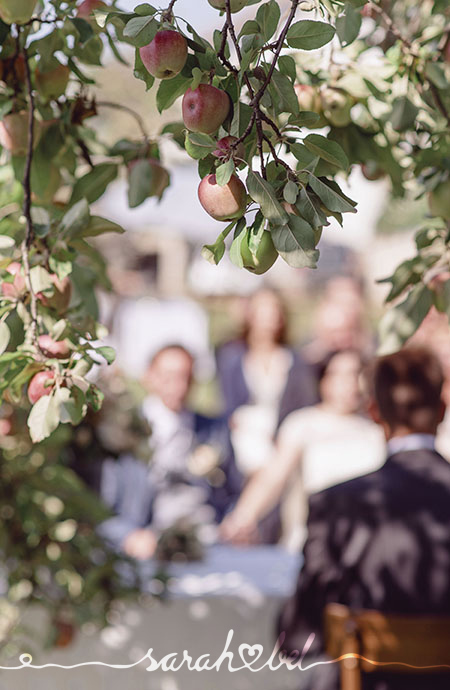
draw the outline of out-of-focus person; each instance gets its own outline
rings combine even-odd
[[[382,430],[370,420],[361,414],[363,399],[361,385],[362,360],[359,352],[349,350],[330,354],[318,368],[319,387],[321,401],[316,405],[292,412],[283,422],[278,432],[275,452],[270,462],[251,479],[232,513],[227,516],[221,527],[223,538],[238,542],[249,539],[261,518],[284,496],[282,511],[283,521],[283,542],[292,550],[299,548],[304,538],[307,499],[308,495],[337,483],[373,470],[381,465],[384,457],[384,446]]]
[[[366,355],[372,354],[373,348],[373,341],[366,325],[365,315],[366,311],[364,298],[361,285],[357,280],[349,276],[337,276],[328,281],[318,305],[313,322],[313,339],[303,347],[302,352],[308,361],[314,364],[322,361],[329,353],[341,350],[354,349]]]
[[[313,404],[317,401],[317,388],[311,369],[299,354],[286,343],[287,323],[285,309],[279,296],[271,290],[262,290],[252,295],[247,304],[243,336],[220,347],[217,353],[218,375],[226,410],[232,432],[232,441],[239,469],[246,475],[251,475],[268,461],[273,452],[273,439],[277,428],[286,416],[294,410]]]
[[[444,374],[443,398],[447,406],[446,414],[437,431],[436,446],[439,452],[450,462],[450,328],[448,315],[439,311],[433,306],[419,328],[410,340],[411,343],[428,347],[436,354],[440,361]],[[450,279],[450,274],[446,274],[446,279]]]
[[[450,465],[435,450],[435,434],[446,409],[441,397],[443,376],[438,359],[425,348],[406,348],[402,351],[376,359],[371,378],[372,399],[370,405],[371,414],[381,427],[387,440],[386,463],[377,471],[327,489],[310,497],[308,531],[296,593],[285,605],[278,624],[279,632],[287,633],[284,645],[287,651],[302,648],[311,633],[316,635],[304,665],[323,654],[323,615],[327,603],[339,603],[353,610],[369,609],[388,614],[419,616],[450,616]],[[363,689],[368,690],[442,690],[449,687],[449,674],[417,675],[384,672],[380,670],[363,678]],[[316,690],[335,690],[339,687],[338,664],[316,665],[304,687]],[[428,635],[425,623],[422,634]],[[416,663],[420,667],[420,652]]]
[[[104,464],[102,482],[102,495],[115,512],[115,516],[102,524],[101,534],[128,555],[140,559],[147,559],[153,555],[159,535],[178,524],[196,528],[201,542],[210,543],[215,537],[217,524],[236,501],[241,489],[241,477],[235,466],[226,420],[202,416],[189,409],[187,401],[193,378],[193,357],[184,347],[175,344],[162,348],[153,358],[146,373],[145,382],[149,394],[143,403],[143,413],[152,430],[150,441],[152,455],[149,467],[129,456]]]

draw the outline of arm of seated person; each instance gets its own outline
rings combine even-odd
[[[250,480],[244,490],[235,508],[223,521],[220,527],[220,532],[223,539],[238,544],[246,544],[255,542],[259,522],[277,505],[292,474],[296,469],[301,460],[301,449],[298,442],[298,428],[291,414],[283,423],[280,429],[274,455],[269,463],[260,469]]]
[[[157,543],[157,538],[154,532],[148,528],[140,528],[132,531],[126,536],[122,543],[122,549],[127,556],[139,560],[146,560],[152,557],[156,551]]]

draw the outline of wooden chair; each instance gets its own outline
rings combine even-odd
[[[374,673],[382,671],[392,673],[437,673],[448,672],[450,689],[450,617],[421,617],[387,616],[376,611],[353,611],[339,604],[331,604],[326,607],[325,618],[325,635],[327,654],[335,660],[345,654],[357,654],[365,658],[350,658],[340,661],[341,690],[361,690],[362,685],[361,672]],[[412,667],[427,667],[442,667],[426,670]],[[363,659],[374,661],[375,665]]]

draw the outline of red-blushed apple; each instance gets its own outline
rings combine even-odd
[[[441,217],[446,220],[450,220],[450,179],[447,179],[436,186],[433,190],[429,192],[427,196],[429,208],[431,215]]]
[[[247,230],[246,236],[241,243],[241,256],[243,261],[243,265],[245,269],[253,273],[260,275],[266,272],[274,264],[278,257],[278,253],[274,246],[270,232],[265,229],[256,248],[252,247],[251,240],[251,230]]]
[[[26,287],[26,283],[21,264],[17,262],[11,262],[6,269],[7,272],[14,276],[13,282],[2,282],[2,292],[4,296],[14,299],[18,299],[24,292]]]
[[[222,186],[218,185],[214,174],[208,174],[201,182],[198,189],[198,194],[199,200],[204,209],[210,216],[219,221],[229,221],[241,217],[245,212],[247,201],[247,194],[245,186],[237,176],[233,174],[227,184]]]
[[[38,337],[38,341],[39,347],[43,354],[48,357],[51,358],[51,357],[65,359],[70,355],[70,349],[66,340],[56,341],[49,335],[43,334]]]
[[[320,94],[323,113],[330,124],[336,127],[344,127],[351,123],[351,114],[350,114],[353,103],[352,99],[347,93],[340,89],[331,87],[326,87]]]
[[[186,38],[176,31],[170,30],[161,30],[156,33],[154,38],[147,46],[141,47],[139,51],[141,59],[148,72],[155,77],[159,79],[171,79],[181,72],[187,60],[188,48]]]
[[[64,313],[67,309],[71,300],[72,288],[70,280],[67,276],[61,280],[60,280],[56,274],[51,274],[50,278],[54,286],[54,290],[53,295],[46,295],[41,292],[37,293],[36,296],[41,302],[43,306],[51,308],[60,313]]]
[[[92,17],[93,12],[98,9],[103,9],[109,6],[101,0],[84,0],[80,4],[77,9],[77,17],[84,19],[88,19]]]
[[[375,181],[385,176],[385,172],[379,165],[376,161],[369,160],[361,165],[361,171],[363,175],[367,180],[371,181]]]
[[[229,135],[218,140],[216,145],[217,147],[212,153],[212,155],[220,159],[227,159],[231,157],[236,158],[238,163],[242,162],[245,157],[245,147],[242,141],[234,148],[233,145],[239,138]]]
[[[188,89],[184,95],[182,103],[182,112],[184,124],[190,131],[211,134],[215,132],[225,120],[229,113],[230,109],[230,100],[226,92],[208,84],[201,84],[194,90]]]
[[[26,24],[31,18],[36,4],[36,0],[0,0],[0,17],[6,24]]]
[[[170,176],[168,172],[158,159],[154,158],[150,158],[148,159],[135,159],[128,164],[128,170],[130,174],[133,169],[140,161],[145,160],[150,166],[152,174],[151,175],[150,184],[148,192],[148,196],[155,196],[160,200],[163,194],[163,193],[170,183]]]
[[[230,0],[230,8],[232,13],[238,12],[244,8],[247,4],[248,0]],[[215,9],[224,10],[226,9],[226,4],[225,0],[208,0],[209,4]]]
[[[36,86],[41,97],[46,101],[60,98],[65,92],[68,84],[70,73],[70,69],[67,65],[59,64],[55,67],[54,67],[48,71],[41,71],[37,66],[35,73]]]
[[[26,155],[27,150],[28,136],[29,116],[28,111],[23,110],[15,113],[10,113],[4,117],[0,124],[0,144],[13,155],[21,156]],[[36,125],[35,132],[38,129]]]
[[[53,388],[52,382],[55,377],[54,371],[49,370],[39,372],[33,376],[28,386],[28,398],[31,404],[35,404],[42,397],[50,394]]]

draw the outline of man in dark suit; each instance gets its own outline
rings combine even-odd
[[[450,615],[450,464],[434,450],[434,437],[445,410],[441,397],[443,378],[439,361],[425,349],[406,348],[402,351],[376,359],[371,376],[372,398],[370,409],[372,416],[383,428],[387,441],[387,459],[382,469],[311,496],[307,539],[304,549],[304,562],[294,597],[286,605],[279,619],[279,632],[286,632],[286,650],[302,649],[312,631],[316,636],[311,652],[312,656],[324,654],[322,631],[324,609],[329,602],[339,603],[354,609],[374,609],[388,614],[433,615]],[[364,678],[364,688],[380,690],[439,690],[450,687],[450,676],[406,676],[375,673]],[[308,676],[308,687],[314,690],[333,690],[338,687],[337,664],[316,667]]]
[[[103,523],[99,530],[102,535],[129,556],[144,560],[153,556],[159,534],[177,524],[196,527],[202,540],[208,542],[214,539],[215,527],[236,502],[241,489],[241,477],[235,465],[227,424],[223,419],[206,417],[195,413],[188,408],[187,400],[191,387],[194,361],[190,353],[178,344],[162,348],[154,357],[147,371],[146,382],[151,393],[143,402],[143,413],[153,431],[150,440],[152,452],[150,467],[129,456],[103,462],[100,491],[105,502],[113,509],[115,516]]]

